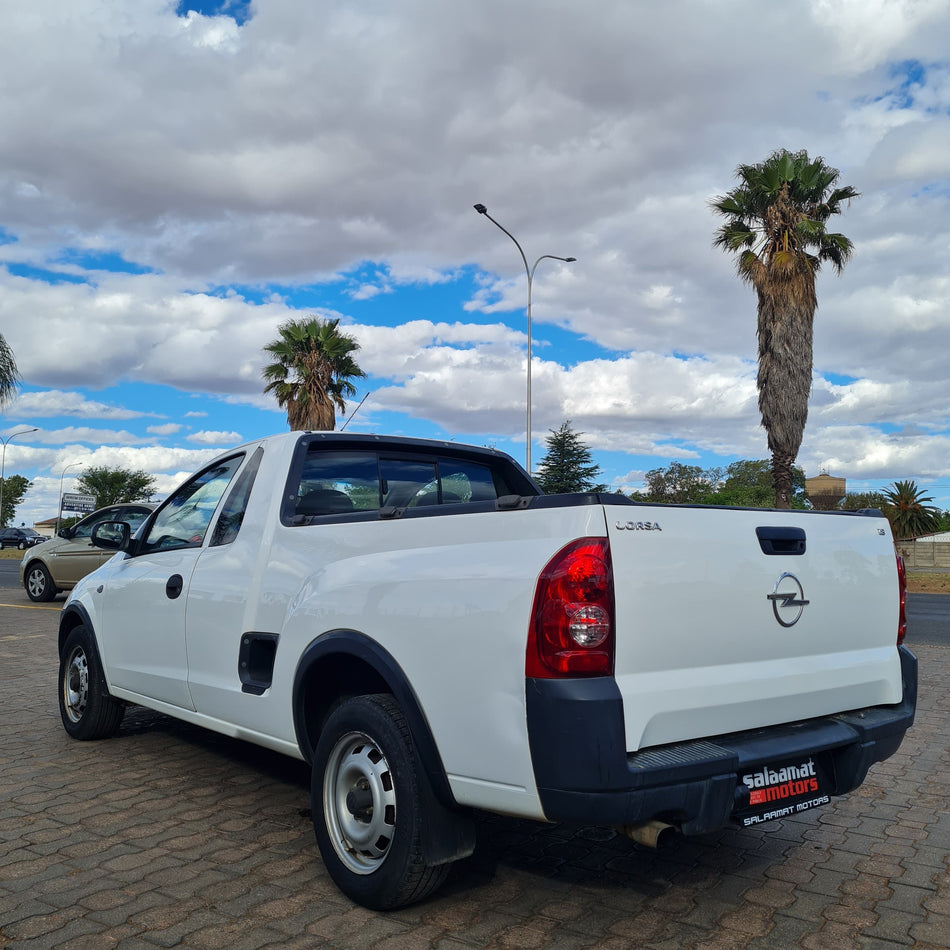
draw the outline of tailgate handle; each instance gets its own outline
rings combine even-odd
[[[804,529],[784,526],[761,526],[756,528],[756,533],[762,552],[766,555],[804,555],[806,548],[806,535]]]

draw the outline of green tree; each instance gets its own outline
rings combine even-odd
[[[0,512],[0,527],[5,527],[14,520],[15,510],[22,502],[28,489],[32,487],[32,482],[20,475],[11,475],[5,477],[2,482],[3,489],[2,508]]]
[[[13,353],[2,334],[0,334],[0,409],[5,407],[16,397],[17,388],[20,378]]]
[[[757,294],[758,375],[759,408],[771,455],[776,508],[790,508],[792,493],[792,468],[802,441],[807,415],[813,363],[813,319],[817,308],[816,277],[822,264],[828,262],[840,273],[853,252],[853,244],[844,234],[828,232],[825,223],[859,193],[851,186],[837,187],[839,171],[826,165],[821,157],[811,160],[804,150],[793,153],[782,148],[756,165],[740,165],[737,170],[738,187],[711,202],[713,210],[727,219],[716,233],[714,245],[737,256],[737,271],[742,281],[752,285]]]
[[[933,501],[932,497],[924,495],[923,489],[919,489],[913,480],[895,481],[891,488],[884,491],[886,501],[883,511],[890,521],[895,538],[899,540],[908,539],[935,532],[939,523],[941,513],[939,509],[929,503]]]
[[[644,475],[645,491],[633,495],[637,500],[660,503],[699,504],[762,508],[772,507],[774,499],[769,460],[740,460],[732,463],[724,469],[720,467],[703,468],[672,461],[666,468],[653,469]],[[793,491],[792,505],[797,508],[805,508],[805,475],[800,467],[794,466],[792,470]]]
[[[85,470],[77,479],[77,489],[79,493],[94,495],[96,499],[96,509],[115,504],[148,500],[155,490],[155,479],[146,472],[139,470],[134,471],[120,468],[93,467]]]
[[[713,494],[712,503],[742,507],[767,508],[774,504],[775,497],[769,460],[741,460],[730,464],[726,469],[725,479],[721,487]],[[806,508],[805,472],[798,466],[792,466],[792,485],[791,508]]]
[[[674,503],[697,504],[709,503],[709,499],[715,491],[722,474],[722,469],[713,469],[705,470],[698,466],[685,465],[679,462],[672,462],[665,468],[659,468],[648,471],[644,477],[646,491],[639,497],[643,500],[658,503]]]
[[[883,511],[889,501],[883,492],[873,491],[868,492],[848,492],[839,505],[840,510],[853,511],[865,509],[879,509]]]
[[[335,430],[336,410],[345,411],[345,397],[353,397],[357,391],[351,380],[366,377],[352,356],[360,347],[356,340],[338,330],[339,320],[311,319],[283,323],[277,330],[281,336],[263,349],[275,360],[264,368],[262,376],[267,382],[263,392],[273,392],[281,408],[286,408],[290,430]]]
[[[600,467],[593,462],[590,449],[580,438],[581,433],[574,432],[568,419],[558,430],[548,430],[552,433],[546,439],[547,451],[534,474],[534,479],[546,494],[605,491],[607,487],[597,481],[601,473]]]
[[[11,475],[3,478],[2,509],[0,513],[0,527],[6,527],[14,518],[15,510],[22,502],[27,491],[33,485],[28,479],[20,475]]]

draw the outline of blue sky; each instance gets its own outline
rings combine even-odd
[[[9,14],[0,41],[0,128],[0,330],[15,352],[25,385],[0,419],[5,471],[33,479],[16,522],[54,517],[59,490],[88,464],[149,470],[163,494],[217,450],[285,427],[285,417],[261,391],[262,350],[285,320],[313,314],[338,318],[361,345],[359,360],[369,374],[352,405],[367,396],[349,428],[493,444],[524,461],[526,285],[523,263],[511,240],[471,207],[479,201],[520,240],[528,256],[575,256],[576,263],[540,262],[533,291],[533,460],[543,457],[545,434],[571,418],[613,487],[636,488],[647,470],[677,461],[709,467],[767,455],[755,395],[755,299],[713,243],[709,199],[732,188],[734,168],[784,146],[824,156],[861,194],[839,221],[857,249],[843,276],[820,274],[812,402],[799,462],[810,476],[825,468],[856,490],[912,478],[950,509],[950,401],[945,369],[950,327],[950,68],[943,38],[950,33],[950,3],[796,1],[762,7],[753,19],[739,2],[652,5],[604,0],[595,19],[575,4],[490,0],[463,7],[425,0],[386,4],[90,0],[78,9],[63,0],[47,0]]]

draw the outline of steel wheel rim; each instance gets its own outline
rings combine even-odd
[[[338,739],[329,757],[323,787],[324,814],[331,842],[338,857],[351,872],[363,875],[370,874],[377,870],[385,860],[393,839],[396,815],[396,799],[391,770],[378,744],[364,733],[350,732]]]
[[[44,575],[40,569],[35,569],[29,573],[28,578],[29,592],[35,596],[41,596],[45,590],[46,584]]]
[[[78,723],[81,719],[87,706],[89,686],[88,681],[88,666],[86,654],[81,647],[76,647],[70,655],[64,671],[62,687],[64,706],[67,715],[71,722]]]

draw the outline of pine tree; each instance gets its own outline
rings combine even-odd
[[[533,477],[546,494],[599,491],[605,491],[607,487],[596,481],[601,474],[600,467],[593,462],[590,450],[580,439],[581,434],[574,431],[567,419],[558,430],[549,430],[552,434],[546,439],[547,451]]]

